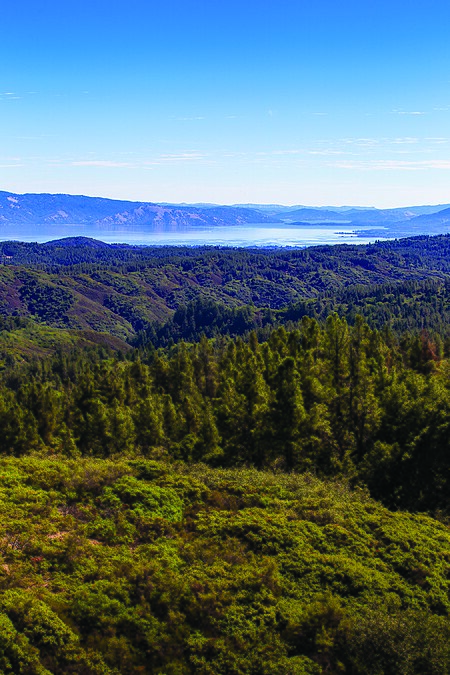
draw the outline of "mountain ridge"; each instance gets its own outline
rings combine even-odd
[[[29,224],[56,225],[81,224],[94,225],[100,228],[108,227],[136,225],[142,227],[154,226],[155,228],[196,226],[215,226],[239,224],[254,222],[274,222],[274,218],[256,210],[229,206],[218,206],[202,207],[178,205],[168,206],[150,202],[140,202],[116,200],[99,197],[88,197],[80,195],[26,193],[21,195],[0,190],[0,225],[11,224]]]
[[[377,209],[373,207],[312,207],[265,204],[220,205],[216,204],[176,204],[121,200],[80,195],[37,193],[19,194],[0,190],[0,237],[19,240],[23,237],[28,238],[36,233],[36,227],[40,227],[40,233],[53,239],[80,234],[100,239],[105,235],[114,233],[126,240],[127,233],[152,234],[176,233],[198,229],[240,226],[266,225],[300,228],[333,224],[353,228],[356,237],[393,238],[446,233],[450,224],[450,204],[409,206],[390,209]]]

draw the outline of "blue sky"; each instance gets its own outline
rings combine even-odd
[[[51,0],[31,1],[16,0],[2,6],[2,38],[0,42],[0,189],[16,192],[61,192],[151,201],[333,205],[349,204],[387,206],[450,202],[450,4],[448,0],[355,2],[322,0],[234,1],[176,0],[156,1]]]

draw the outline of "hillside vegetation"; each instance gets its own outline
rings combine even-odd
[[[288,471],[313,471],[322,476],[345,475],[355,482],[367,484],[374,495],[389,506],[450,513],[448,461],[450,411],[449,365],[441,344],[421,335],[392,345],[359,319],[353,328],[333,314],[322,329],[314,319],[304,318],[300,329],[287,332],[282,328],[273,331],[268,341],[260,345],[254,332],[247,343],[240,339],[209,342],[204,338],[190,348],[183,343],[165,352],[131,353],[127,360],[106,359],[94,351],[68,354],[35,363],[27,368],[7,368],[0,389],[0,420],[3,430],[0,446],[5,454],[21,455],[31,449],[49,448],[69,454],[106,456],[138,450],[148,455],[162,447],[175,460],[208,462],[214,466],[252,465],[262,468],[276,465]]]
[[[222,470],[145,460],[60,459],[35,456],[1,460],[0,497],[2,548],[0,612],[0,667],[3,673],[52,674],[197,673],[214,674],[249,673],[273,675],[335,673],[414,673],[443,675],[450,667],[449,582],[450,535],[447,528],[429,518],[389,512],[360,492],[352,492],[340,483],[325,483],[309,475],[286,475],[239,469]]]
[[[373,245],[274,252],[114,248],[93,241],[58,242],[50,246],[2,244],[5,263],[1,268],[0,371],[0,673],[7,675],[187,675],[197,673],[208,675],[450,675],[450,342],[448,329],[450,237]]]
[[[398,331],[413,328],[444,328],[448,302],[448,276],[450,272],[450,236],[383,242],[369,246],[319,247],[294,251],[259,251],[215,249],[152,248],[111,245],[81,238],[39,245],[9,242],[0,245],[0,316],[28,319],[37,324],[34,334],[44,325],[73,333],[67,342],[87,338],[75,331],[91,331],[116,337],[123,343],[150,340],[159,346],[171,339],[199,339],[202,333],[240,335],[250,330],[298,319],[305,315],[322,319],[335,310],[353,322],[356,312],[365,316],[373,327],[391,326]],[[0,341],[0,351],[12,352]]]

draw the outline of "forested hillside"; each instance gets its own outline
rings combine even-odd
[[[129,675],[148,674],[299,675],[443,675],[450,673],[450,358],[449,307],[450,237],[380,243],[369,247],[324,247],[299,251],[242,251],[113,247],[90,241],[58,242],[51,245],[2,244],[0,353],[0,672],[9,675]]]
[[[199,339],[202,333],[240,335],[250,330],[298,319],[305,315],[322,319],[335,310],[352,320],[360,312],[375,328],[389,325],[396,330],[415,328],[444,329],[448,299],[448,276],[450,272],[450,236],[383,242],[369,246],[331,246],[289,251],[257,251],[208,248],[194,249],[113,246],[82,238],[39,245],[10,242],[0,244],[0,312],[3,317],[18,317],[22,320],[19,341],[27,340],[26,327],[33,325],[35,337],[42,328],[42,350],[47,349],[46,328],[63,329],[55,339],[57,343],[91,340],[111,343],[109,335],[129,344],[150,340],[159,346],[171,339]],[[11,356],[11,349],[0,340],[0,351]],[[94,337],[92,331],[104,335]]]
[[[190,347],[183,343],[166,351],[134,351],[124,360],[106,359],[92,350],[84,355],[80,350],[21,367],[7,369],[3,377],[1,419],[3,434],[0,444],[5,454],[21,455],[31,449],[53,448],[70,454],[109,456],[137,449],[145,455],[162,448],[174,459],[222,466],[251,465],[261,468],[276,466],[287,471],[310,471],[323,476],[345,475],[355,482],[368,485],[373,495],[392,507],[445,512],[449,509],[448,459],[450,395],[447,364],[442,343],[423,334],[393,341],[372,330],[360,319],[351,327],[333,314],[322,329],[314,319],[304,318],[299,329],[287,332],[283,327],[272,332],[268,340],[260,345],[254,332],[247,340],[218,340],[212,344],[205,338]]]

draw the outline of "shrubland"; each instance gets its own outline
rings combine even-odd
[[[225,469],[139,457],[114,459],[53,457],[34,455],[0,461],[1,533],[0,667],[4,673],[231,673],[446,673],[450,666],[449,588],[450,536],[447,527],[431,518],[386,510],[363,490],[351,490],[343,481],[323,481],[309,473],[303,475],[243,468]]]

